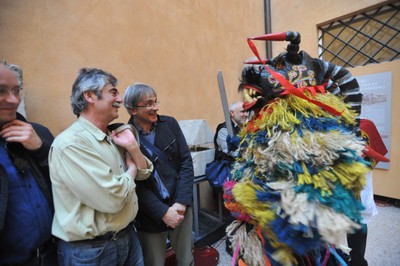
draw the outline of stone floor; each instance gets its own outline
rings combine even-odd
[[[366,252],[365,256],[370,266],[400,266],[400,208],[393,205],[393,203],[376,200],[378,210],[378,214],[374,216],[368,225],[368,235]],[[220,254],[219,266],[232,266],[232,258],[225,250],[225,243],[223,238],[212,245],[216,247]]]

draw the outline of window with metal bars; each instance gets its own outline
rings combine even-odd
[[[322,60],[331,62],[337,65],[348,67],[365,66],[365,65],[391,61],[400,59],[400,1],[387,1],[380,4],[356,13],[328,22],[318,25],[319,33],[319,56]]]

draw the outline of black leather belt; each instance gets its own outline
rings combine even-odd
[[[132,222],[128,224],[128,226],[121,230],[117,232],[109,232],[105,234],[100,236],[96,236],[95,238],[91,239],[82,240],[74,241],[72,242],[74,243],[98,241],[105,241],[116,240],[123,236],[131,229],[133,229],[134,224]]]

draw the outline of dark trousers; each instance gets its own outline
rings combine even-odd
[[[368,262],[366,261],[364,257],[366,248],[367,240],[367,228],[365,224],[365,229],[363,228],[353,233],[355,234],[348,234],[347,237],[348,245],[352,250],[351,249],[350,254],[351,260],[349,266],[368,266]]]
[[[58,265],[57,252],[57,247],[54,238],[50,239],[33,253],[31,258],[26,261],[14,264],[10,264],[2,265],[3,266],[56,266]]]

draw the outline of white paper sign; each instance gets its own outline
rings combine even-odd
[[[363,94],[363,98],[361,114],[361,118],[365,118],[374,122],[377,128],[388,151],[388,152],[385,156],[390,159],[390,143],[391,121],[391,109],[392,105],[391,101],[392,97],[392,72],[384,72],[382,73],[378,73],[366,75],[358,76],[356,78],[360,86],[361,93]],[[390,163],[380,162],[376,166],[376,168],[389,169]]]

